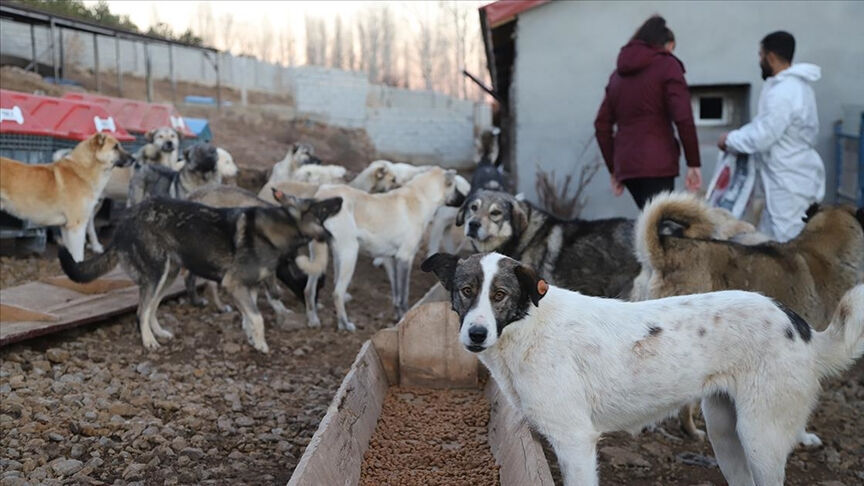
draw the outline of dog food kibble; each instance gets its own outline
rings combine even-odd
[[[498,484],[498,468],[488,443],[489,404],[480,391],[455,389],[438,390],[425,388],[391,387],[384,401],[380,418],[372,437],[362,465],[360,482],[361,486],[394,485],[466,485],[477,486]]]

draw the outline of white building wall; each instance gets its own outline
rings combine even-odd
[[[830,193],[834,182],[833,122],[844,116],[844,105],[864,103],[864,2],[783,2],[763,1],[741,2],[632,2],[554,2],[523,12],[518,19],[512,104],[516,115],[515,155],[518,166],[519,189],[535,200],[535,164],[540,162],[546,170],[554,169],[559,178],[569,173],[578,174],[577,157],[584,143],[591,144],[584,160],[601,160],[594,136],[593,121],[620,49],[644,20],[656,13],[663,15],[677,38],[676,54],[685,64],[687,81],[692,85],[747,83],[750,87],[750,114],[754,115],[762,82],[758,65],[758,43],[765,34],[777,30],[787,30],[796,36],[795,62],[812,62],[822,67],[823,78],[814,85],[821,124],[817,148],[826,165]],[[608,172],[603,167],[587,190],[588,204],[582,216],[590,218],[637,215],[635,206],[627,193],[616,199],[610,193]],[[715,140],[701,140],[704,184],[709,182],[716,157]]]

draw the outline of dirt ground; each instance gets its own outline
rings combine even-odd
[[[347,307],[359,329],[357,333],[337,332],[328,289],[323,293],[322,330],[305,330],[301,306],[289,295],[284,300],[294,311],[296,330],[274,329],[272,312],[262,300],[271,354],[264,356],[245,342],[238,313],[223,314],[193,307],[182,298],[162,304],[159,320],[175,333],[176,338],[157,352],[144,351],[132,315],[3,348],[0,353],[0,484],[221,484],[285,484],[363,341],[378,329],[392,325],[388,285],[383,271],[362,258],[350,290],[354,298]],[[864,481],[864,361],[840,378],[827,383],[808,430],[819,434],[826,446],[815,450],[796,450],[789,459],[786,485],[850,486]],[[600,476],[604,485],[725,485],[708,443],[696,443],[683,438],[672,419],[663,428],[638,435],[612,434],[599,442]],[[58,273],[54,259],[33,258],[1,260],[3,285]],[[412,298],[417,299],[435,280],[415,268],[412,277]]]

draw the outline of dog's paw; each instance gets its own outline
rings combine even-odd
[[[307,326],[310,328],[320,328],[321,324],[320,320],[317,316],[313,316],[307,317]]]
[[[797,439],[799,444],[804,447],[809,449],[818,448],[822,446],[823,444],[820,438],[815,434],[807,432],[803,430],[799,432]]]
[[[160,346],[159,342],[152,336],[148,337],[143,337],[142,340],[144,347],[148,350],[153,351],[157,350]]]
[[[154,330],[154,333],[157,337],[170,340],[174,338],[174,337],[173,333],[163,328],[158,330]]]
[[[230,305],[225,305],[218,310],[222,313],[230,313],[234,310],[233,309]]]
[[[191,304],[196,307],[202,308],[207,306],[209,303],[208,299],[202,298],[196,298],[198,299],[193,299],[191,300]]]
[[[351,332],[355,332],[356,328],[355,324],[349,321],[343,321],[345,322],[340,322],[340,324],[339,328]]]
[[[261,340],[263,341],[261,341],[257,343],[252,343],[253,347],[257,350],[261,352],[266,354],[269,353],[269,348],[266,342],[266,341]]]
[[[704,442],[706,438],[706,432],[698,429],[695,429],[688,434],[695,440],[699,442]]]
[[[347,291],[344,295],[344,302],[347,303],[352,301],[353,300],[353,296],[349,293]]]
[[[95,253],[100,254],[104,253],[104,247],[100,244],[96,243],[94,244],[90,244],[89,246],[91,250]]]

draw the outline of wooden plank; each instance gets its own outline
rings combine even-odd
[[[398,330],[395,328],[385,328],[375,333],[372,337],[372,342],[379,357],[383,369],[387,378],[389,385],[394,386],[399,385],[398,338]]]
[[[287,486],[352,485],[359,482],[362,460],[377,423],[388,387],[386,376],[372,342],[367,340],[341,385],[293,473]]]
[[[501,486],[521,486],[525,485],[554,486],[548,463],[545,458],[541,445],[533,436],[527,422],[519,411],[512,407],[507,399],[501,392],[494,380],[490,379],[485,390],[487,399],[490,404],[489,443],[496,461],[500,465],[499,476]]]
[[[134,282],[127,278],[121,279],[113,279],[101,278],[89,283],[80,283],[74,282],[66,277],[59,276],[55,277],[50,277],[43,280],[47,284],[65,288],[83,294],[102,294],[119,289],[134,286]]]
[[[424,295],[421,299],[416,302],[412,309],[424,304],[436,302],[450,302],[450,296],[440,283],[435,283]]]
[[[21,286],[0,291],[0,300],[5,304],[39,312],[49,313],[58,317],[54,322],[27,321],[4,323],[0,328],[0,346],[51,333],[110,318],[136,309],[138,302],[138,287],[125,287],[102,294],[85,294],[40,282],[32,282]],[[184,280],[179,278],[170,286],[166,297],[171,297],[179,294],[185,290]]]
[[[459,342],[459,325],[458,316],[451,311],[449,302],[437,302],[422,305],[409,311],[397,327],[399,334],[398,354],[399,358],[399,383],[403,386],[416,386],[462,388],[478,387],[477,377],[478,361],[475,355],[467,351]]]
[[[25,322],[39,321],[40,322],[52,322],[58,320],[57,316],[15,306],[0,303],[0,323]]]

